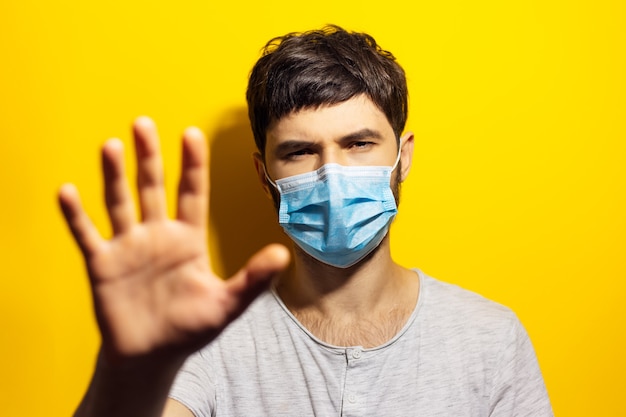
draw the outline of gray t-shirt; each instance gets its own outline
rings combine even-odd
[[[436,280],[418,271],[421,287],[416,308],[402,330],[390,341],[379,347],[366,349],[358,346],[344,347],[332,346],[317,339],[298,322],[273,291],[264,292],[243,315],[233,323],[213,342],[190,357],[179,373],[170,393],[171,397],[188,407],[197,417],[216,416],[290,416],[402,416],[512,416],[545,417],[553,414],[533,348],[526,332],[513,312],[509,309],[459,287]]]

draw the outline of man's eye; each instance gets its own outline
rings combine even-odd
[[[295,159],[303,156],[313,154],[312,150],[305,148],[306,149],[301,149],[291,152],[286,155],[287,159]]]
[[[356,141],[351,144],[351,147],[355,149],[363,149],[367,148],[373,144],[373,142],[367,141]]]

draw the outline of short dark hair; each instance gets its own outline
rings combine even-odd
[[[256,145],[260,153],[264,156],[267,130],[272,123],[294,112],[304,109],[340,103],[364,93],[386,116],[397,138],[401,135],[406,122],[408,109],[408,93],[404,71],[391,53],[381,48],[372,36],[364,33],[349,32],[337,26],[330,25],[321,29],[300,33],[292,33],[270,40],[265,46],[261,57],[251,71],[247,91],[248,112]]]

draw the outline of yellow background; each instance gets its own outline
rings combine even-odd
[[[87,207],[104,234],[108,233],[99,174],[99,146],[108,137],[119,136],[130,146],[129,124],[136,115],[149,114],[158,122],[163,138],[169,191],[176,189],[180,131],[192,123],[206,131],[212,147],[212,250],[220,273],[227,275],[263,244],[283,238],[274,224],[272,210],[256,183],[251,164],[252,140],[245,117],[244,93],[248,72],[266,39],[286,32],[304,30],[331,23],[372,33],[383,46],[394,52],[408,73],[411,95],[409,127],[416,133],[415,161],[411,178],[405,183],[400,213],[392,232],[393,255],[399,262],[481,293],[514,309],[527,327],[535,346],[557,416],[626,416],[624,397],[626,368],[626,220],[626,7],[623,1],[365,1],[252,1],[248,2],[188,1],[167,2],[114,0],[106,2],[4,0],[0,6],[0,175],[2,198],[0,209],[2,273],[0,284],[0,414],[68,416],[81,397],[89,379],[99,341],[81,258],[64,226],[55,201],[56,188],[65,181],[77,183]]]

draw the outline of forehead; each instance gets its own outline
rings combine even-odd
[[[382,111],[366,96],[361,95],[337,104],[301,110],[290,114],[271,124],[267,132],[267,139],[266,148],[270,148],[285,140],[302,140],[315,141],[336,139],[364,129],[368,129],[379,132],[382,136],[395,140],[394,132],[388,120]]]

